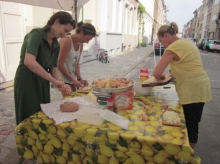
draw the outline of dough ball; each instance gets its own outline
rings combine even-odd
[[[66,102],[65,102],[62,104],[60,104],[60,110],[63,112],[74,112],[79,110],[79,105],[77,103],[68,101]]]

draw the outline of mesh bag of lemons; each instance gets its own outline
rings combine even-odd
[[[179,127],[163,126],[161,120],[162,110],[164,102],[160,100],[155,99],[143,98],[154,110],[146,113],[146,105],[140,102],[134,102],[133,110],[126,110],[119,113],[130,120],[130,124],[128,130],[125,130],[107,121],[106,121],[100,126],[91,125],[77,122],[76,121],[66,122],[56,125],[53,120],[47,117],[43,112],[39,112],[24,121],[16,127],[15,136],[19,158],[21,161],[25,159],[34,159],[45,164],[180,164],[184,163],[191,164],[200,164],[201,160],[188,145],[187,131],[185,126]],[[181,112],[182,108],[176,107],[179,112],[182,121],[184,121],[184,116]]]

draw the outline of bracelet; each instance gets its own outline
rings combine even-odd
[[[62,81],[64,80],[61,78],[57,80]]]
[[[81,81],[83,79],[81,78],[77,78],[78,81]]]

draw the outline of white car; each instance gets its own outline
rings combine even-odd
[[[220,41],[214,40],[209,40],[209,51],[213,52],[214,51],[220,52]],[[204,50],[205,48],[205,43],[204,45]]]

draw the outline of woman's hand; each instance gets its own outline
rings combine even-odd
[[[74,86],[80,88],[78,87],[83,87],[83,85],[80,81],[76,80],[73,81]]]
[[[52,83],[60,90],[63,89],[63,88],[65,84],[63,81],[58,80],[54,80]]]
[[[88,86],[88,81],[86,80],[80,80],[80,81],[84,86]]]

